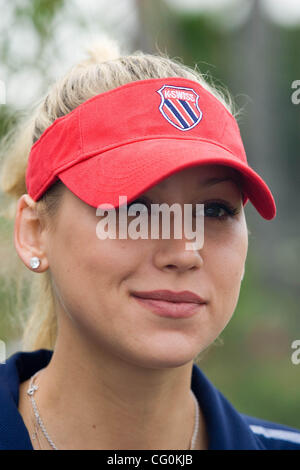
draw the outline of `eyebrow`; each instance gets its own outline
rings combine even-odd
[[[206,180],[202,181],[199,181],[199,184],[202,184],[209,187],[223,182],[230,181],[236,184],[240,190],[241,191],[242,191],[242,187],[240,182],[237,178],[231,177],[211,177]],[[142,198],[150,202],[152,201],[151,197],[142,194],[136,199],[142,199]]]
[[[203,184],[206,186],[211,186],[227,181],[231,181],[240,186],[240,184],[238,180],[233,178],[234,177],[224,177],[216,178],[218,177],[213,177],[204,181]]]

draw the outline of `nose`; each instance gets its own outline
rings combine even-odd
[[[203,259],[199,249],[186,250],[186,244],[187,240],[183,237],[183,239],[178,239],[160,240],[159,245],[160,245],[155,253],[154,258],[154,262],[157,268],[161,270],[175,271],[180,272],[184,272],[188,270],[195,270],[201,268],[203,265]]]

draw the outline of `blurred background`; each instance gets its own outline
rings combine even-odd
[[[111,0],[15,0],[11,2],[0,0],[0,104],[0,138],[13,126],[19,114],[33,104],[46,90],[48,86],[76,62],[84,58],[86,48],[92,39],[106,32],[120,42],[124,52],[132,52],[139,49],[151,53],[162,52],[210,75],[218,86],[228,89],[241,112],[238,119],[249,163],[265,180],[273,193],[277,206],[277,217],[271,221],[263,220],[249,202],[245,209],[249,231],[249,251],[239,301],[233,317],[221,335],[221,344],[208,349],[199,363],[203,371],[240,412],[300,428],[300,365],[292,362],[292,342],[300,339],[300,271],[299,267],[300,239],[299,235],[300,219],[299,203],[300,187],[300,104],[296,98],[296,87],[300,87],[300,0]],[[18,316],[18,307],[12,294],[8,295],[2,274],[0,278],[0,339],[5,342],[7,357],[19,349],[20,330],[12,320]],[[5,256],[5,240],[11,236],[12,226],[0,217],[0,265]]]

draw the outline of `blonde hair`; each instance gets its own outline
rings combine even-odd
[[[103,39],[88,50],[88,58],[74,66],[61,78],[54,83],[47,92],[5,137],[1,145],[1,154],[2,160],[0,186],[3,196],[1,200],[1,216],[12,221],[15,217],[18,199],[27,192],[25,181],[25,174],[31,146],[56,119],[68,113],[85,101],[98,94],[137,80],[170,77],[181,77],[197,81],[208,90],[235,116],[234,104],[227,90],[218,90],[196,69],[191,69],[177,60],[171,59],[164,54],[148,54],[138,51],[130,55],[121,55],[118,44],[110,39]],[[20,261],[13,246],[3,249],[1,264],[4,268],[0,274],[7,284],[7,293],[12,282],[16,284],[17,309],[16,318],[22,329],[22,350],[33,350],[41,348],[54,349],[57,333],[57,324],[54,292],[52,286],[51,274],[49,269],[43,273],[35,274]],[[59,180],[36,202],[36,209],[45,222],[49,221],[49,227],[55,227],[55,217],[64,187],[63,183]]]

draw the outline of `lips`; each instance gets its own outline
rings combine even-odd
[[[199,312],[199,307],[203,308],[206,303],[205,300],[196,294],[190,291],[185,291],[177,292],[166,290],[157,290],[153,291],[144,291],[132,292],[132,296],[144,307],[156,314],[160,316],[174,318],[187,318],[192,316]]]
[[[185,291],[177,292],[166,290],[156,290],[154,291],[144,291],[132,292],[132,295],[144,299],[160,300],[163,301],[177,303],[192,303],[201,304],[206,303],[205,300],[198,295],[190,291]]]
[[[184,318],[188,318],[196,314],[205,307],[206,303],[184,302],[175,302],[141,297],[133,296],[138,303],[145,308],[155,314],[162,317],[166,317],[175,319]]]

